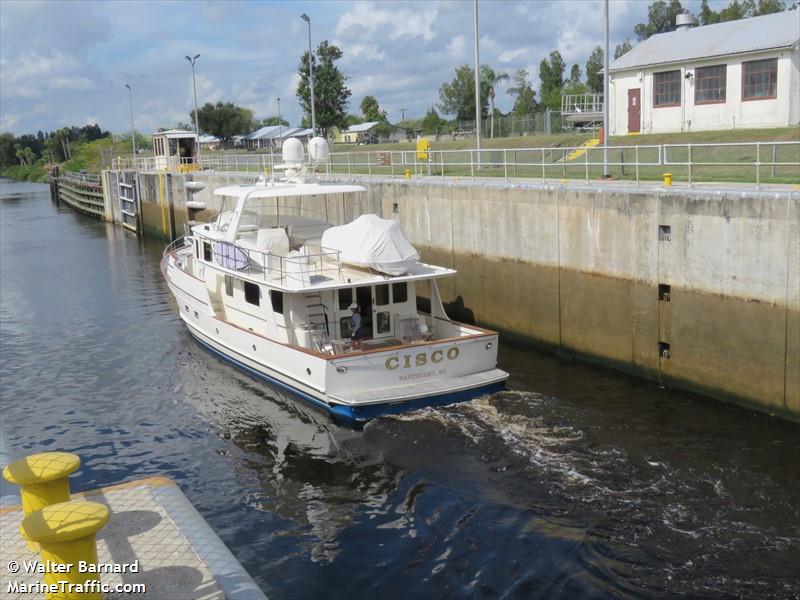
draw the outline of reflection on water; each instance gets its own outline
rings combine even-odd
[[[173,477],[269,595],[276,598],[428,597],[661,598],[796,598],[800,593],[800,427],[730,406],[669,390],[607,371],[504,344],[500,365],[512,373],[511,390],[459,405],[377,420],[358,432],[338,427],[315,409],[226,365],[200,348],[183,329],[159,273],[160,242],[138,240],[126,232],[50,204],[45,186],[5,183],[0,206],[0,370],[3,414],[18,452],[61,449],[78,452],[84,459],[73,488],[85,489],[158,473]]]

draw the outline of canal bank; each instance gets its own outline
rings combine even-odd
[[[549,347],[563,354],[583,357],[669,384],[748,405],[789,418],[800,419],[800,196],[797,192],[720,189],[668,189],[658,186],[551,184],[425,180],[400,181],[373,179],[356,180],[368,189],[349,205],[342,199],[299,198],[286,204],[314,211],[339,224],[368,212],[396,219],[426,261],[456,268],[460,274],[441,290],[453,316],[502,330],[508,337]],[[103,176],[109,218],[121,222],[119,180],[124,176],[135,182],[139,228],[144,234],[170,238],[182,235],[188,216],[185,203],[192,199],[206,204],[198,219],[203,220],[220,209],[212,190],[226,184],[254,182],[257,176],[206,172],[190,174],[106,171]],[[187,181],[201,181],[205,188],[193,194],[185,187]]]

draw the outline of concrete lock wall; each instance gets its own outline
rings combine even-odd
[[[399,219],[402,229],[427,262],[450,266],[460,271],[454,279],[439,284],[452,316],[498,329],[506,335],[589,358],[655,379],[794,418],[800,417],[800,193],[743,192],[606,186],[403,181],[373,180],[360,181],[368,190],[354,198],[301,198],[292,201],[341,224],[368,212]],[[210,191],[222,185],[255,179],[211,174],[168,175],[173,230],[181,236],[186,218],[184,180],[204,180],[206,188],[193,196],[209,206],[200,219],[220,209]],[[144,231],[163,235],[158,174],[140,174]]]

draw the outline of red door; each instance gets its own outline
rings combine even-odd
[[[628,89],[628,133],[636,133],[640,132],[641,111],[641,99],[640,88]]]

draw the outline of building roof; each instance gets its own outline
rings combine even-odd
[[[201,135],[198,141],[202,144],[219,143],[220,141],[221,140],[217,137],[210,135]]]
[[[153,134],[153,136],[163,136],[169,138],[184,138],[195,137],[195,133],[190,131],[178,129],[170,129],[168,130],[159,131]]]
[[[375,126],[379,124],[379,122],[366,122],[350,126],[344,133],[356,133],[369,131],[371,129]]]
[[[246,135],[243,139],[247,140],[262,139],[271,139],[279,136],[280,126],[276,125],[272,126],[266,126],[259,129]]]
[[[294,130],[290,133],[284,135],[284,137],[304,137],[313,135],[313,129],[309,128],[304,129],[299,127],[297,130]]]
[[[619,71],[654,65],[774,49],[790,47],[800,40],[800,20],[797,13],[791,11],[760,16],[653,35],[610,64],[609,72]]]

